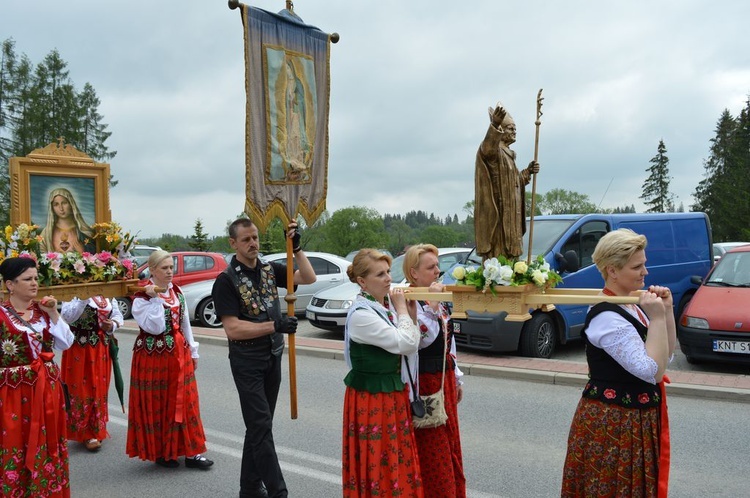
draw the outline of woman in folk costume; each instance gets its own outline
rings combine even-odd
[[[664,374],[675,348],[676,336],[672,294],[668,288],[652,285],[640,295],[638,304],[619,305],[605,302],[592,306],[587,315],[583,333],[590,379],[585,387],[572,422],[563,474],[561,497],[613,497],[617,496],[666,497],[669,468],[669,441],[668,420],[664,384],[669,381]],[[642,289],[647,274],[645,250],[647,238],[628,229],[619,229],[609,233],[600,239],[593,254],[593,259],[606,282],[601,294],[609,296],[627,296]]]
[[[195,374],[198,358],[198,344],[194,340],[182,291],[171,282],[173,277],[173,257],[165,251],[159,249],[151,254],[148,261],[151,277],[141,292],[135,294],[132,309],[133,316],[139,325],[140,331],[133,348],[129,401],[127,445],[126,451],[129,456],[154,461],[162,467],[173,468],[179,467],[178,456],[185,455],[185,467],[207,470],[214,462],[201,455],[206,449],[204,431],[200,415],[198,389]]]
[[[462,397],[461,377],[462,373],[456,364],[456,345],[448,325],[449,315],[444,305],[437,301],[418,301],[417,316],[421,337],[419,349],[418,370],[419,395],[428,395],[436,393],[442,388],[447,421],[438,427],[416,429],[416,441],[425,496],[432,498],[466,498],[466,484],[463,467],[458,415],[458,405]],[[432,244],[417,244],[409,248],[404,256],[403,267],[404,274],[411,285],[418,287],[428,287],[431,291],[442,292],[445,286],[436,282],[441,272],[438,264],[438,249]]]
[[[59,369],[54,362],[54,349],[65,350],[72,344],[74,337],[65,321],[60,318],[55,298],[47,295],[37,303],[38,279],[35,260],[26,257],[6,258],[0,265],[0,274],[10,297],[0,305],[0,488],[2,496],[23,497],[70,497],[64,392]]]
[[[407,303],[402,289],[390,290],[391,277],[390,272],[391,258],[374,249],[361,249],[346,272],[350,280],[361,286],[361,291],[348,313],[345,330],[345,358],[350,369],[345,379],[346,388],[343,415],[343,435],[342,480],[344,497],[424,497],[417,457],[407,383],[408,379],[402,359],[404,355],[412,355],[413,366],[419,342],[419,332],[414,322],[415,306]]]
[[[97,451],[101,446],[101,441],[108,437],[106,426],[108,419],[108,394],[111,376],[112,362],[110,355],[110,341],[115,340],[113,336],[115,330],[123,325],[123,316],[118,306],[104,296],[98,295],[85,300],[75,298],[71,301],[63,303],[61,313],[64,320],[68,323],[75,336],[75,343],[62,354],[62,376],[68,387],[70,398],[70,409],[68,413],[68,440],[77,441],[84,444],[88,451]]]

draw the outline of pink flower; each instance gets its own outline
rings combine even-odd
[[[56,259],[50,262],[50,268],[54,271],[59,271],[61,266],[62,261],[60,259]]]
[[[86,267],[84,261],[82,260],[77,260],[74,264],[74,269],[77,273],[82,274],[86,271]]]
[[[614,399],[616,396],[616,391],[612,389],[606,389],[604,392],[604,397],[608,399]]]
[[[12,483],[17,481],[18,477],[18,473],[15,471],[8,471],[6,472],[5,473],[5,477],[9,480],[7,481]]]
[[[94,264],[97,262],[97,258],[95,254],[91,254],[91,253],[86,252],[82,254],[83,259],[90,264]]]
[[[107,251],[103,251],[97,254],[97,256],[98,260],[105,264],[109,263],[112,258],[112,256],[111,252]]]
[[[639,393],[638,399],[641,404],[645,404],[649,402],[650,400],[650,398],[648,394],[646,393],[641,393],[640,395]]]
[[[121,261],[121,262],[124,268],[125,267],[128,271],[132,271],[134,267],[133,261],[129,259],[125,259]]]
[[[45,258],[50,261],[53,261],[59,259],[61,255],[59,253],[55,252],[49,252],[45,254]]]
[[[51,463],[47,463],[44,467],[45,471],[51,474],[52,473],[53,473],[55,469],[53,464]]]

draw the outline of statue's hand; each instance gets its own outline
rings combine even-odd
[[[528,166],[528,169],[530,173],[535,174],[539,172],[540,170],[540,164],[534,161],[531,161]]]
[[[496,128],[500,128],[501,125],[507,114],[507,112],[502,106],[498,104],[494,109],[490,108],[488,109],[492,125]]]

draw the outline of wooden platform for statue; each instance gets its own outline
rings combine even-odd
[[[48,295],[54,296],[59,302],[70,301],[75,297],[82,299],[87,299],[93,296],[100,295],[109,298],[121,297],[129,295],[133,293],[132,287],[136,286],[138,282],[137,278],[128,280],[117,280],[110,282],[96,282],[49,286],[40,286],[36,297],[41,298]],[[7,295],[4,295],[4,299],[7,299]]]
[[[507,312],[506,321],[525,321],[531,318],[529,310],[540,309],[545,312],[554,310],[556,304],[595,304],[599,302],[609,302],[617,304],[634,304],[638,302],[638,296],[611,296],[601,295],[599,289],[543,289],[531,284],[523,286],[494,286],[494,292],[487,290],[478,291],[474,287],[461,285],[447,286],[445,292],[429,292],[427,287],[415,287],[405,289],[407,299],[451,301],[453,305],[452,318],[467,319],[467,311],[483,313],[494,313]]]

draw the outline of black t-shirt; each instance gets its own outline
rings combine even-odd
[[[212,290],[212,296],[214,303],[216,315],[219,319],[223,316],[235,316],[244,319],[241,315],[240,294],[230,277],[223,272],[215,280]],[[233,271],[237,264],[240,266],[243,274],[248,277],[256,288],[260,282],[260,269],[262,265],[260,259],[255,268],[251,268],[237,261],[234,255],[230,264],[231,269],[228,271]],[[274,262],[269,262],[274,271],[277,288],[285,288],[287,282],[286,265]],[[258,316],[259,321],[268,321],[267,315],[263,318],[264,313]]]

